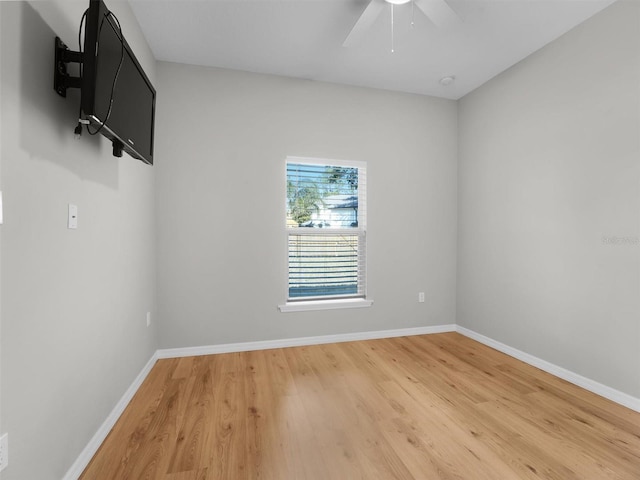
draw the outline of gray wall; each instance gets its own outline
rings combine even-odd
[[[157,164],[158,252],[158,291],[161,316],[161,347],[178,347],[445,324],[455,323],[456,190],[457,122],[455,102],[435,98],[160,62],[158,68],[160,90],[157,146],[163,157]],[[287,155],[367,161],[368,165],[368,290],[375,303],[371,308],[282,314],[276,308],[286,300],[285,159]],[[426,291],[427,302],[417,303],[418,291]]]
[[[1,411],[2,413],[2,337],[3,339],[2,330],[2,298],[1,294],[2,290],[1,274],[2,268],[2,264],[1,260],[2,256],[2,228],[0,225],[0,436],[6,431],[3,427]],[[2,55],[2,44],[0,43],[0,141],[2,140],[1,133],[3,129],[2,86],[3,70]],[[2,41],[1,29],[3,24],[3,9],[0,7],[0,42]],[[0,190],[3,184],[2,179],[1,142],[0,145]]]
[[[56,33],[75,50],[80,19],[88,2],[61,1],[57,2],[0,2],[1,105],[2,117],[0,161],[2,175],[0,187],[4,195],[4,222],[2,226],[1,277],[2,431],[9,432],[10,465],[2,474],[3,480],[60,480],[156,349],[156,327],[146,329],[145,312],[155,310],[154,170],[125,155],[122,159],[112,158],[110,144],[100,136],[73,140],[79,102],[78,91],[71,92],[66,100],[58,96],[52,89],[53,40]],[[112,0],[108,3],[120,18],[125,34],[153,79],[155,62],[141,35],[128,4]],[[76,203],[79,208],[79,230],[66,229],[67,203]]]
[[[459,101],[459,130],[458,324],[636,397],[640,397],[640,73],[640,3],[620,1]]]
[[[0,4],[0,185],[5,201],[5,224],[0,227],[0,362],[0,432],[10,432],[10,466],[2,475],[3,480],[60,479],[156,349],[447,324],[461,325],[640,398],[640,244],[640,94],[640,6],[621,1],[457,103],[440,99],[214,69],[155,62],[126,3],[110,0],[140,61],[159,89],[155,168],[126,157],[112,158],[109,143],[100,137],[72,139],[79,96],[73,91],[65,101],[52,91],[52,38],[57,33],[74,49],[78,25],[86,0]],[[372,308],[283,314],[276,310],[286,296],[286,257],[284,160],[287,155],[368,161],[369,208],[369,293],[375,302]],[[79,205],[79,230],[66,230],[67,203]],[[152,328],[145,327],[145,312],[154,313]],[[426,291],[427,303],[417,303],[418,291]]]

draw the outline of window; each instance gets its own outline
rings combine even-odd
[[[279,307],[283,311],[300,310],[307,306],[322,308],[334,308],[356,306],[368,306],[372,302],[363,302],[366,297],[366,167],[364,162],[349,162],[288,157],[286,164],[286,221],[288,248],[288,286],[287,305]]]

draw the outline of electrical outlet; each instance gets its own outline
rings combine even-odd
[[[5,433],[0,439],[0,472],[8,466],[8,433]]]
[[[151,323],[151,312],[147,312],[146,317],[146,323],[147,327],[149,327]]]
[[[418,300],[420,303],[424,303],[425,301],[425,293],[423,292],[419,292],[418,296]]]

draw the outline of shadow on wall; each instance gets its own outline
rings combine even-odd
[[[77,29],[80,23],[80,16],[72,35],[68,32],[54,32],[37,11],[28,3],[20,2],[20,38],[2,38],[2,43],[7,42],[13,48],[17,48],[20,73],[16,90],[19,92],[20,104],[19,109],[20,147],[33,158],[55,163],[84,180],[90,180],[114,189],[118,189],[118,159],[110,156],[111,144],[100,135],[92,136],[85,131],[80,139],[74,139],[74,129],[78,121],[80,102],[80,89],[69,89],[66,98],[61,97],[53,90],[54,38],[59,35],[71,50],[78,50]],[[64,16],[59,6],[48,4],[46,13],[60,18]],[[54,21],[57,25],[63,22]]]

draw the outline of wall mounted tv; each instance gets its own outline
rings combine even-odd
[[[154,155],[154,129],[156,92],[154,88],[125,39],[119,21],[102,0],[90,0],[89,8],[84,13],[80,28],[84,25],[84,45],[81,52],[70,51],[58,37],[55,42],[54,89],[64,97],[68,88],[81,88],[80,114],[76,134],[82,134],[82,124],[91,135],[101,134],[113,142],[113,156],[121,157],[123,152],[152,166]],[[79,63],[79,77],[69,75],[67,68],[69,63]]]

